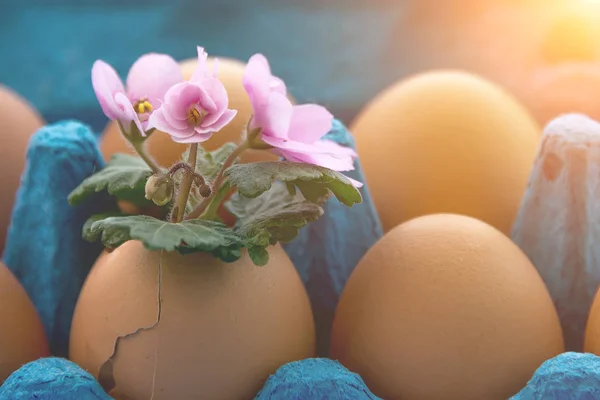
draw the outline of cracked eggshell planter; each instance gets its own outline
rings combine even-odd
[[[236,262],[226,264],[207,254],[199,253],[184,256],[163,251],[149,252],[140,242],[130,241],[109,253],[104,253],[92,269],[84,285],[75,310],[70,339],[70,359],[94,375],[109,393],[117,398],[151,399],[153,393],[168,393],[169,398],[188,399],[201,392],[202,398],[219,399],[249,398],[260,390],[266,377],[288,362],[314,357],[315,331],[309,300],[301,280],[288,257],[280,246],[270,249],[270,262],[263,267],[256,267],[246,254]]]

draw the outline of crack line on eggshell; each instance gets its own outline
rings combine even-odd
[[[161,250],[159,259],[158,272],[158,302],[157,319],[155,323],[150,329],[157,326],[160,321],[161,317],[162,309],[162,263],[164,254],[164,250]],[[155,353],[153,373],[152,382],[152,390],[150,400],[154,400],[155,386],[156,376],[157,372],[158,358],[158,349],[159,347],[158,342],[159,340],[157,331],[157,342],[155,346]]]
[[[113,368],[114,360],[117,354],[119,345],[122,339],[131,337],[143,331],[148,331],[157,327],[161,319],[162,309],[162,260],[164,251],[161,251],[159,259],[158,272],[158,288],[157,292],[158,304],[157,317],[155,323],[147,327],[141,327],[132,332],[119,336],[116,339],[113,351],[109,358],[103,363],[99,369],[98,380],[101,385],[107,393],[109,393],[117,388],[117,385],[114,377]],[[152,384],[152,391],[150,400],[152,400],[154,395],[154,389],[157,367],[158,344],[155,349],[155,359]]]

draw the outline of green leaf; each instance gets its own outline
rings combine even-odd
[[[250,247],[248,250],[249,255],[254,264],[258,266],[264,266],[268,263],[269,259],[269,252],[263,247]]]
[[[310,164],[299,163],[280,161],[282,162],[261,162],[235,165],[227,169],[225,173],[229,185],[236,186],[239,193],[244,197],[255,198],[270,189],[274,181],[282,181],[299,189],[305,199],[317,204],[323,204],[332,193],[343,204],[350,206],[363,202],[360,191],[354,187],[350,180],[341,173],[322,167]]]
[[[219,222],[202,220],[189,220],[178,223],[172,223],[156,219],[152,217],[142,215],[111,217],[95,221],[89,225],[88,229],[83,236],[90,241],[101,239],[106,247],[115,248],[129,240],[139,240],[150,250],[178,251],[184,254],[196,252],[205,252],[210,253],[226,262],[232,262],[240,257],[240,250],[243,245],[241,238],[232,229]]]
[[[125,214],[117,210],[115,211],[107,212],[95,214],[88,218],[83,227],[82,232],[83,239],[87,241],[92,242],[98,240],[98,235],[91,232],[91,226],[96,222],[107,218],[112,217],[124,216]]]
[[[254,198],[249,198],[236,193],[226,205],[230,212],[238,218],[234,230],[242,238],[251,258],[256,265],[264,265],[268,260],[267,246],[282,242],[289,242],[295,238],[301,228],[319,218],[323,213],[323,209],[317,204],[306,200],[300,193],[290,194],[285,184],[278,182],[269,190]]]
[[[87,178],[76,188],[71,192],[68,198],[69,203],[75,206],[82,203],[92,196],[98,193],[106,190],[111,195],[116,197],[121,200],[125,200],[141,206],[145,206],[152,203],[145,198],[145,185],[148,178],[152,175],[152,171],[141,158],[125,154],[115,154],[103,169]]]

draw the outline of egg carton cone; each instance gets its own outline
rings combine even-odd
[[[509,400],[587,400],[600,399],[600,357],[589,353],[566,352],[544,362],[537,370],[526,386]]]
[[[34,134],[30,140],[26,156],[26,164],[12,214],[3,261],[22,284],[38,311],[50,344],[51,353],[60,356],[66,356],[68,351],[68,338],[75,305],[85,278],[102,249],[101,243],[89,243],[82,238],[82,227],[89,216],[102,210],[101,202],[91,202],[76,208],[68,204],[67,197],[85,178],[105,166],[97,146],[97,139],[88,126],[75,121],[65,121],[56,124],[45,126]]]
[[[263,388],[257,394],[253,400],[383,400],[370,391],[360,376],[343,367],[339,362],[323,358],[311,358],[289,363],[281,367],[268,378]],[[49,357],[27,363],[9,377],[0,388],[0,400],[27,400],[31,399],[42,400],[109,400],[113,399],[103,389],[93,376],[72,362],[62,358]]]
[[[342,291],[350,275],[362,257],[383,235],[383,230],[372,201],[359,160],[355,160],[355,169],[344,174],[366,184],[360,189],[364,201],[350,208],[345,206],[334,198],[330,199],[324,206],[324,216],[302,229],[296,239],[283,247],[297,269],[305,285],[312,304],[317,334],[317,354],[325,357],[328,353],[331,328],[334,314]],[[356,148],[352,135],[339,120],[334,120],[332,130],[323,138],[335,141],[341,145]]]
[[[545,282],[556,307],[564,334],[565,346],[568,351],[582,351],[588,313],[600,281],[600,246],[596,245],[600,237],[600,124],[582,114],[566,114],[555,119],[546,126],[526,191],[511,234],[513,240],[531,260]]]

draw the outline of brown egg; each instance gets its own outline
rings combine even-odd
[[[0,168],[2,172],[0,179],[0,185],[2,189],[2,196],[0,196],[0,256],[3,252],[9,225],[16,193],[20,184],[20,180],[25,164],[25,155],[29,140],[31,135],[45,124],[41,117],[26,100],[10,89],[0,84],[0,140],[2,144],[0,148]]]
[[[416,218],[389,231],[363,258],[351,276],[342,294],[333,323],[330,358],[337,359],[351,370],[360,374],[373,393],[387,400],[496,400],[505,400],[522,389],[535,371],[544,361],[564,351],[563,340],[557,314],[542,279],[524,254],[503,233],[480,221],[466,216],[438,214]]]
[[[469,215],[480,219],[508,234],[512,225],[525,189],[541,135],[541,129],[524,108],[508,94],[488,81],[467,73],[451,71],[434,71],[421,74],[402,81],[385,90],[366,106],[353,123],[350,130],[356,135],[357,148],[376,207],[386,231],[409,219],[426,214],[444,212]]]
[[[184,256],[172,253],[149,252],[138,242],[130,241],[99,259],[85,282],[74,315],[70,340],[70,358],[95,376],[114,397],[133,400],[160,399],[249,399],[254,397],[269,376],[285,363],[314,356],[315,336],[312,312],[304,287],[293,265],[280,246],[270,248],[271,259],[265,267],[255,267],[246,254],[236,263],[225,264],[204,253]],[[111,368],[100,369],[112,354],[117,338],[124,335],[128,336],[120,341]]]
[[[521,94],[525,103],[539,122],[544,125],[560,116],[571,113],[579,113],[584,114],[596,120],[600,120],[600,109],[596,104],[596,97],[600,87],[600,60],[595,62],[583,62],[544,66],[533,71],[527,86]]]
[[[600,289],[596,294],[592,304],[587,322],[584,345],[583,351],[587,353],[592,353],[600,356]]]
[[[584,12],[580,9],[576,9],[557,17],[547,29],[544,38],[540,44],[540,53],[542,60],[549,64],[557,64],[567,62],[579,62],[594,61],[598,60],[598,54],[599,47],[596,42],[598,38],[598,29],[594,28],[595,22],[595,18]]]
[[[6,266],[0,263],[0,318],[1,322],[0,327],[0,384],[24,364],[49,355],[49,347],[42,324],[36,311],[26,292],[14,276]]]
[[[238,60],[223,58],[219,58],[219,78],[227,89],[229,100],[229,108],[236,109],[238,113],[233,121],[207,141],[201,144],[206,150],[213,150],[228,142],[239,143],[246,125],[252,114],[252,108],[248,97],[242,85],[242,80],[245,64]],[[168,134],[155,131],[147,141],[148,151],[160,165],[167,167],[180,160],[182,156],[188,145],[173,142]],[[107,162],[114,153],[129,153],[134,154],[133,150],[122,136],[116,123],[111,121],[104,130],[100,145],[101,152]],[[242,162],[272,161],[278,159],[275,155],[267,151],[247,150],[241,157]],[[180,62],[184,79],[190,79],[197,63],[197,59],[191,59]],[[212,69],[214,59],[209,57],[208,66]]]
[[[515,91],[523,100],[540,124],[545,125],[555,118],[567,113],[581,113],[596,119],[600,119],[600,113],[595,100],[600,87],[600,47],[598,43],[600,32],[597,21],[600,2],[594,6],[591,1],[587,6],[582,2],[575,7],[563,11],[552,18],[535,50],[538,55],[537,61],[531,68],[527,77]]]

